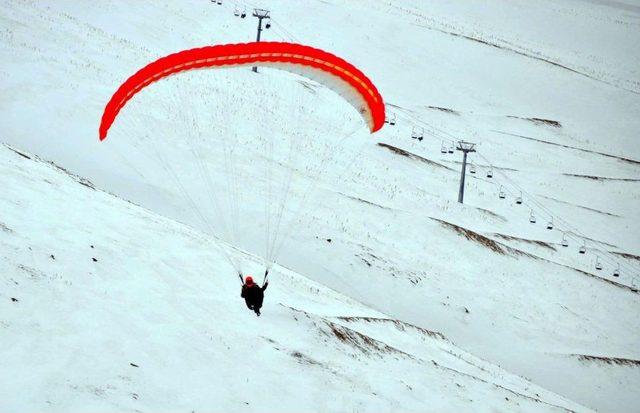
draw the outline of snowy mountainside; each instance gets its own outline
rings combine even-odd
[[[639,331],[640,222],[637,218],[640,194],[639,96],[640,38],[637,7],[630,2],[592,0],[455,2],[342,0],[293,2],[264,0],[245,5],[270,8],[274,25],[263,39],[297,41],[331,51],[360,66],[379,88],[397,122],[371,137],[358,133],[347,140],[321,181],[318,195],[278,262],[324,289],[322,294],[302,293],[278,279],[268,293],[313,317],[337,316],[326,310],[338,304],[324,300],[330,289],[365,305],[358,316],[391,318],[442,334],[469,352],[582,405],[601,411],[638,411]],[[171,147],[171,139],[185,131],[185,123],[168,115],[179,107],[194,107],[189,113],[206,112],[212,103],[234,109],[212,115],[251,135],[251,121],[264,107],[250,99],[247,86],[263,80],[273,88],[294,79],[264,71],[254,80],[241,71],[228,75],[225,92],[242,97],[237,101],[204,101],[196,94],[167,103],[155,89],[132,104],[113,141],[97,144],[97,128],[103,106],[118,84],[145,63],[170,52],[196,46],[254,40],[255,20],[233,17],[234,8],[245,3],[223,1],[221,7],[208,1],[156,2],[43,2],[10,0],[2,3],[0,17],[0,140],[50,160],[91,181],[95,186],[193,228],[194,237],[212,237],[170,180],[141,151],[149,119],[154,119],[155,139],[176,165],[189,165],[193,158]],[[456,202],[462,156],[441,152],[442,146],[457,138],[477,142],[478,153],[469,156],[478,173],[468,174],[464,206]],[[221,267],[229,283],[238,280],[209,247],[192,260],[175,252],[174,259],[190,268],[199,288],[210,280],[200,273]],[[317,95],[332,112],[301,119],[306,133],[320,135],[334,127],[327,115],[350,117],[320,85],[314,85]],[[394,347],[395,336],[379,324],[330,319]],[[122,264],[110,268],[121,278],[133,268],[150,272],[175,265],[169,261],[132,266],[126,255],[114,253]],[[275,108],[307,95],[298,83],[273,99]],[[251,152],[241,173],[249,180],[257,176],[252,162],[265,160]],[[24,220],[43,219],[55,228],[60,215],[44,214]],[[153,251],[174,248],[155,236]],[[202,321],[206,305],[189,311],[193,318]],[[411,140],[411,132],[424,128],[424,141]],[[126,231],[116,230],[108,236],[121,242]],[[187,189],[198,195],[199,184],[192,179]],[[397,340],[412,349],[411,334]],[[234,285],[220,299],[237,295]],[[292,125],[283,125],[279,133],[292,133]],[[211,159],[217,159],[218,148],[211,147]],[[71,243],[76,234],[59,238]],[[588,253],[577,253],[583,241]],[[620,277],[611,275],[619,263]],[[127,321],[124,313],[113,322]],[[200,73],[188,77],[204,81]],[[545,229],[552,218],[554,230]],[[563,234],[570,246],[562,247]]]
[[[179,410],[258,411],[423,411],[425,404],[439,411],[473,410],[478,411],[591,411],[459,349],[441,334],[397,321],[287,269],[277,268],[271,278],[278,288],[270,291],[264,313],[269,322],[258,319],[239,304],[237,280],[224,276],[227,269],[221,254],[211,254],[212,241],[200,233],[96,189],[91,184],[29,154],[2,145],[0,153],[3,188],[0,241],[3,249],[0,342],[2,412],[45,411],[174,411]]]

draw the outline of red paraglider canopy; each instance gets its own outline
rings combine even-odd
[[[280,42],[251,42],[253,43],[217,45],[186,50],[165,56],[145,66],[124,82],[111,98],[104,110],[99,130],[99,140],[104,140],[118,113],[134,95],[151,83],[173,74],[192,69],[237,66],[256,65],[271,66],[294,72],[323,83],[341,95],[359,111],[372,133],[383,127],[385,116],[385,109],[382,97],[373,83],[357,68],[343,59],[322,50],[299,44]]]

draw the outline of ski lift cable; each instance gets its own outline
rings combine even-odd
[[[570,237],[575,239],[579,242],[580,238],[586,242],[588,238],[578,230],[561,217],[555,214],[537,200],[503,172],[501,170],[497,170],[506,180],[510,182],[512,186],[519,189],[522,193],[527,195],[527,199],[534,203],[538,207],[535,209],[540,209],[558,222],[563,224],[558,228],[565,228],[571,231],[566,231]],[[596,246],[597,247],[590,247],[590,249],[598,251],[606,257],[607,261],[611,264],[616,264],[620,262],[613,254],[608,251],[604,251]],[[626,269],[631,272],[628,274],[633,277],[639,277],[635,273],[638,271],[632,266],[625,262],[621,263],[628,268]],[[478,152],[475,152],[489,164],[493,166],[493,165],[485,156]]]
[[[409,124],[414,125],[416,123],[423,124],[429,128],[433,128],[434,129],[428,132],[433,136],[442,139],[447,140],[451,138],[455,139],[455,137],[449,133],[421,120],[404,110],[400,109],[398,113],[401,117],[405,117]],[[528,203],[524,203],[532,209],[540,209],[553,220],[555,214],[538,202],[504,173],[493,165],[486,157],[478,153],[483,158],[490,168],[494,169],[511,182],[512,185],[520,190],[522,194],[526,194],[528,198],[535,203],[535,207]],[[560,217],[557,217],[557,220],[566,224],[565,226],[573,232],[569,232],[569,237],[576,239],[578,241],[581,239],[586,239],[586,237]],[[606,255],[606,259],[608,263],[618,264],[619,260],[609,252],[596,247],[595,250],[600,251],[601,254]],[[634,277],[636,276],[632,274],[637,271],[634,267],[623,261],[623,265],[629,270],[631,270],[630,276]],[[440,134],[432,132],[436,129]]]
[[[277,20],[272,17],[270,19],[273,24],[278,27],[289,37],[296,43],[300,43],[299,39],[295,36],[282,24]]]
[[[271,24],[271,28],[284,39],[295,43],[300,43],[300,41],[288,30],[281,24],[276,21],[273,17],[269,17],[269,20]]]
[[[283,39],[283,41],[291,42],[296,43],[300,43],[300,42],[289,35],[285,32],[275,26],[272,26],[273,29],[275,34]]]
[[[403,111],[398,113],[400,117],[404,117],[413,128],[419,127],[430,135],[436,138],[441,139],[444,147],[444,142],[447,141],[450,143],[450,146],[455,146],[457,138],[449,133],[417,118]],[[492,172],[490,177],[488,177],[493,179],[493,169],[496,168],[492,165],[488,165],[490,166],[483,165],[482,168],[488,168]],[[422,125],[426,126],[418,126],[413,122],[413,118]],[[510,190],[506,191],[513,195]],[[435,132],[436,129],[440,132]],[[497,183],[491,182],[495,185]]]
[[[284,41],[290,41],[296,43],[302,43],[282,24],[280,24],[277,20],[270,16],[269,21],[274,25],[270,26],[274,28],[276,34],[280,36]]]
[[[436,131],[445,137],[445,139],[455,142],[458,138],[450,133],[434,125],[424,121],[406,110],[406,109],[399,108],[399,113],[409,119],[409,121],[415,125],[419,125],[424,126]]]
[[[580,236],[567,229],[563,229],[557,226],[552,228],[551,228],[563,233],[563,237],[561,243],[562,246],[569,246],[565,245],[567,236],[572,239],[578,244],[582,243],[582,246],[579,248],[582,255],[586,250],[586,242],[585,237]],[[603,257],[603,261],[605,261],[612,266],[619,265],[619,261],[614,258],[610,260],[602,255],[602,250],[597,248],[589,247],[590,250],[595,250],[594,254]],[[538,211],[537,206],[527,202],[523,201],[522,202],[523,205],[531,209],[531,211]],[[535,218],[531,219],[532,215],[530,214],[529,222],[536,223],[537,220]],[[631,273],[628,273],[633,282],[635,276]]]
[[[494,185],[500,185],[504,188],[507,188],[508,192],[513,193],[508,189],[511,185],[519,192],[519,196],[526,195],[529,197],[526,199],[536,200],[522,188],[509,178],[506,175],[502,170],[494,165],[485,157],[479,152],[476,152],[478,156],[482,157],[490,166],[490,168],[494,169],[504,177],[511,183],[507,184],[499,180],[495,180]],[[544,215],[548,215],[552,221],[554,217],[553,213],[544,207],[540,207],[539,202],[534,205],[528,203],[523,200],[523,204],[524,204],[534,210],[541,209],[544,213]]]
[[[281,38],[284,41],[296,43],[300,43],[297,39],[288,32],[281,24],[277,24],[275,20],[271,17],[269,17],[270,22],[272,23],[271,28],[277,36]]]
[[[527,199],[532,201],[533,205],[527,202],[522,202],[526,205],[535,210],[539,209],[541,210],[552,219],[556,218],[557,220],[565,223],[568,230],[569,236],[577,240],[585,240],[587,237],[581,234],[577,231],[570,225],[564,220],[560,217],[556,216],[547,208],[543,205],[536,201],[534,197],[528,193],[520,186],[511,179],[504,173],[500,170],[497,171],[509,181],[511,185],[518,189],[522,193],[527,195]],[[476,153],[481,157],[488,163],[493,166],[489,160],[480,153]],[[572,235],[571,231],[575,232]]]
[[[505,188],[510,194],[514,194],[508,189],[511,184],[512,185],[520,191],[520,195],[518,196],[521,200],[521,203],[535,211],[541,209],[544,214],[549,216],[552,222],[554,219],[554,214],[543,206],[541,207],[540,203],[536,202],[534,198],[525,191],[518,185],[510,179],[498,168],[494,165],[485,157],[482,154],[478,153],[490,166],[491,168],[495,169],[503,176],[512,183],[509,185],[499,182],[501,181],[491,182],[495,185],[501,185],[503,189]],[[584,240],[585,237],[572,233],[570,229],[564,230],[560,227],[556,226],[556,230],[560,231],[577,241]],[[527,198],[535,202],[533,203],[525,202],[521,198],[522,194],[527,194]],[[616,264],[619,261],[614,258],[613,260]],[[561,220],[563,219],[557,217]]]
[[[405,117],[409,124],[415,126],[416,123],[424,124],[429,128],[433,128],[427,132],[433,136],[445,140],[451,138],[455,139],[455,137],[449,133],[425,122],[409,113],[405,110],[400,109],[399,114],[401,117]],[[485,157],[479,154],[492,169],[496,169],[501,175],[510,180],[514,187],[521,189],[521,194],[526,193],[529,198],[536,204],[535,207],[527,202],[526,205],[533,209],[540,209],[553,220],[554,214],[549,210],[538,202],[525,191],[506,176],[502,171],[497,168]],[[568,228],[574,231],[569,233],[569,237],[574,238],[579,242],[580,238],[587,238],[576,229],[571,226],[564,220],[558,216],[558,220],[566,224]],[[594,248],[606,257],[603,257],[608,263],[619,264],[619,260],[612,254],[607,251],[603,251],[599,248]],[[626,268],[631,270],[630,275],[632,279],[636,276],[632,273],[636,272],[635,268],[624,261],[623,264]],[[434,133],[435,129],[440,133]],[[511,192],[508,188],[507,192]]]
[[[553,219],[565,224],[564,226],[559,226],[558,229],[565,228],[564,232],[566,232],[569,237],[579,242],[581,239],[586,246],[587,237],[581,233],[561,217],[555,215],[543,205],[536,201],[534,197],[527,193],[528,198],[537,206],[533,209],[540,209],[542,210]],[[596,246],[589,246],[590,249],[599,252],[605,262],[614,266],[621,261],[611,253]],[[623,264],[629,272],[629,276],[633,278],[637,276],[633,274],[638,271],[632,266],[625,262]],[[521,188],[511,180],[503,173],[502,175],[511,181],[514,186]],[[590,239],[588,243],[593,244]],[[533,206],[527,203],[528,206],[532,207]],[[522,190],[523,194],[527,191]]]
[[[555,229],[559,231],[563,234],[561,245],[564,246],[568,246],[566,239],[567,235],[577,241],[582,241],[583,245],[580,249],[582,252],[586,245],[585,237],[581,237],[574,234],[569,230],[564,230],[554,226],[554,214],[545,208],[541,208],[545,214],[550,216],[551,228],[549,228],[549,223],[545,226],[549,229]],[[527,194],[527,199],[534,199],[525,191],[520,189],[519,198],[524,205],[530,209],[529,221],[532,223],[536,223],[537,221],[535,213],[541,205],[538,203],[533,203],[525,202],[522,198],[523,193]],[[483,157],[487,163],[491,165],[490,167],[499,170],[499,168],[497,168],[491,164],[489,160]],[[502,191],[505,187],[505,184],[500,184]],[[619,265],[616,259],[614,263]],[[507,185],[507,190],[511,193]],[[520,187],[514,184],[518,189]],[[597,258],[600,255],[596,255]]]
[[[426,133],[431,136],[444,141],[448,141],[450,145],[448,146],[450,147],[455,145],[455,140],[451,139],[451,135],[449,136],[444,136],[443,134],[436,131],[436,127],[425,122],[421,122],[421,124],[417,125],[408,114],[401,112],[397,112],[393,111],[392,113],[397,113],[399,117],[405,120],[413,128],[421,128],[423,135]]]
[[[405,112],[399,112],[400,116],[402,117],[406,116],[409,123],[413,124],[412,119],[422,124],[426,125],[427,128],[429,128],[428,133],[435,137],[443,140],[443,141],[449,141],[451,145],[454,145],[457,138],[451,134],[433,125],[423,121]],[[499,169],[487,161],[489,169]],[[510,195],[514,195],[514,193],[507,188],[506,190]],[[494,185],[498,185],[498,182],[489,182]],[[436,129],[438,133],[434,132]]]
[[[242,6],[247,6],[251,8],[257,8],[261,7],[259,5],[253,4],[249,2],[242,2],[238,3],[244,5]],[[230,0],[228,1],[232,1],[234,0]]]
[[[283,41],[293,42],[298,43],[290,37],[285,34],[278,29],[274,27],[274,34]]]
[[[421,122],[422,127],[424,127],[426,132],[430,135],[439,139],[444,139],[452,144],[455,142],[448,136],[446,136],[434,126],[425,122]],[[397,112],[393,111],[392,113],[397,113],[400,118],[402,118],[409,123],[412,127],[416,127],[417,125],[409,115],[403,112]]]
[[[411,124],[415,126],[416,123],[422,124],[433,129],[428,132],[433,136],[444,140],[457,139],[453,135],[430,124],[425,122],[404,110],[400,109],[397,113]],[[528,203],[524,203],[532,209],[541,209],[547,215],[553,219],[555,214],[535,199],[512,180],[503,172],[497,168],[485,157],[482,154],[478,153],[492,169],[494,169],[509,181],[516,188],[520,190],[522,194],[526,194],[528,198],[536,205],[534,206]],[[560,217],[556,216],[556,220],[565,224],[564,226],[571,230],[568,236],[577,240],[588,238],[579,232],[577,229],[573,227]],[[604,255],[608,263],[618,264],[619,260],[611,253],[597,248],[592,248]],[[626,262],[622,263],[630,272],[630,277],[635,277],[634,273],[638,271]],[[433,130],[440,132],[435,134]]]
[[[245,4],[245,3],[234,0],[226,0],[230,3],[235,7],[247,6]]]

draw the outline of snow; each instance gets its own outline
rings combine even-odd
[[[281,267],[274,271],[265,314],[259,320],[239,303],[237,280],[224,274],[232,271],[220,264],[224,257],[211,252],[211,241],[198,232],[93,188],[80,185],[76,180],[42,161],[27,159],[2,146],[2,173],[5,192],[3,211],[3,280],[2,322],[3,411],[151,410],[155,411],[196,410],[248,411],[257,410],[300,411],[388,410],[421,411],[426,403],[441,411],[459,411],[475,401],[479,410],[505,409],[524,412],[540,405],[553,412],[559,406],[585,411],[589,410],[464,352],[443,337],[397,322],[347,297]],[[322,314],[347,314],[356,320],[344,320]],[[375,317],[370,323],[357,317]],[[68,207],[82,204],[82,210]]]
[[[2,411],[426,411],[638,411],[640,300],[639,146],[640,104],[638,7],[632,2],[563,0],[537,2],[325,1],[259,1],[273,13],[273,28],[263,33],[265,40],[295,40],[333,52],[360,67],[376,84],[399,122],[370,137],[359,125],[358,114],[333,93],[299,77],[270,69],[192,73],[154,85],[127,105],[106,143],[96,141],[101,110],[117,86],[129,75],[152,59],[188,47],[253,40],[256,21],[233,17],[233,1],[218,6],[206,1],[160,2],[41,2],[9,0],[0,5],[0,140],[11,146],[0,146],[0,283],[0,406]],[[225,254],[254,274],[263,273],[264,238],[263,201],[269,192],[263,166],[271,164],[296,175],[286,216],[303,204],[304,224],[296,226],[271,275],[262,318],[256,318],[239,299],[239,282]],[[226,153],[220,139],[242,146],[233,176],[239,182],[242,217],[236,240],[220,220],[232,205],[212,206],[189,145],[195,145],[208,165],[215,165]],[[478,142],[478,153],[470,155],[479,172],[468,177],[464,206],[456,202],[461,156],[439,153],[443,138]],[[300,158],[287,159],[278,142],[270,156],[265,150],[272,136],[299,136]],[[171,177],[173,167],[177,172],[210,225],[202,221]],[[214,192],[229,201],[223,169],[212,167]],[[413,126],[425,127],[425,141],[410,140]],[[317,194],[302,204],[307,187],[318,184]],[[583,237],[587,238],[587,255],[576,253]],[[496,196],[501,184],[509,196],[503,201]],[[552,213],[556,229],[544,228]],[[524,189],[524,206],[513,200]],[[571,245],[561,248],[562,229]],[[601,272],[594,268],[596,257],[605,265]],[[495,177],[485,178],[489,160]],[[158,164],[157,153],[172,161]],[[611,276],[619,262],[622,276]],[[558,121],[559,127],[532,118]],[[538,223],[528,223],[531,209]]]

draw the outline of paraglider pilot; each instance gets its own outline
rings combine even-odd
[[[260,309],[262,305],[264,297],[264,292],[268,285],[268,281],[265,281],[264,285],[261,287],[252,280],[254,279],[250,276],[247,276],[244,281],[241,292],[241,297],[245,299],[246,304],[249,309],[254,311],[258,317],[260,314]]]

